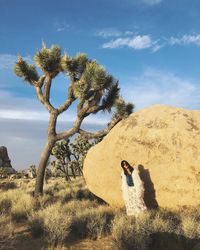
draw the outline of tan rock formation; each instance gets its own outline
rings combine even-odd
[[[113,206],[124,206],[121,190],[121,179],[120,175],[121,171],[120,164],[121,160],[125,159],[133,166],[136,164],[141,164],[140,170],[140,174],[145,186],[145,201],[148,207],[152,207],[156,206],[176,208],[180,206],[193,206],[200,205],[200,110],[189,110],[161,105],[155,105],[139,111],[131,115],[126,119],[117,124],[101,142],[89,150],[86,158],[84,164],[83,172],[89,189],[95,194]]]

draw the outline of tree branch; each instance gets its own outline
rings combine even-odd
[[[44,100],[47,102],[49,102],[50,96],[50,91],[52,80],[50,76],[46,76],[44,86],[44,93],[43,97],[44,95]]]
[[[85,117],[86,116],[78,116],[72,128],[64,132],[58,133],[56,136],[56,140],[60,140],[63,139],[68,138],[78,132],[80,128],[82,122]]]
[[[85,99],[83,98],[81,98],[80,101],[77,106],[77,113],[80,113],[83,108],[84,102],[85,104]]]
[[[39,100],[45,107],[50,113],[54,111],[55,111],[55,109],[49,102],[45,100],[43,95],[42,92],[41,87],[37,86],[35,86],[36,93],[37,97]]]
[[[101,137],[107,135],[110,131],[121,119],[122,118],[117,118],[119,119],[114,119],[109,123],[107,128],[100,130],[96,132],[90,132],[80,129],[79,128],[78,133],[88,138],[89,139],[91,139]]]
[[[45,77],[45,75],[42,75],[36,83],[35,86],[37,86],[41,88],[42,88],[44,83]]]
[[[74,95],[73,97],[73,92],[72,83],[71,83],[68,89],[68,96],[66,100],[58,109],[58,114],[59,114],[67,110],[72,103],[75,99]]]
[[[99,112],[101,110],[103,110],[103,106],[98,105],[94,105],[90,107],[87,111],[86,115],[88,116],[89,114]]]
[[[59,113],[55,110],[51,112],[50,115],[49,121],[48,124],[48,137],[55,137],[56,135],[56,126],[58,114]]]

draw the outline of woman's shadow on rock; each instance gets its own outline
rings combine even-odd
[[[158,204],[156,200],[156,191],[155,191],[153,182],[151,180],[150,174],[148,169],[145,169],[143,165],[138,165],[138,168],[140,177],[144,184],[144,190],[145,188],[144,195],[144,200],[146,205],[149,209],[153,209],[158,208]]]

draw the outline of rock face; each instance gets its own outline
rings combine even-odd
[[[8,155],[7,148],[4,146],[0,146],[0,167],[6,168],[6,172],[10,174],[17,172],[12,168],[11,162]]]
[[[107,202],[111,205],[120,207],[124,205],[121,189],[121,180],[120,175],[121,171],[120,162],[124,159],[128,161],[132,166],[140,164],[140,175],[145,187],[145,203],[149,208],[158,206],[176,208],[180,206],[193,206],[200,205],[200,110],[188,110],[162,105],[155,105],[137,112],[131,115],[126,119],[117,124],[103,140],[98,144],[90,149],[85,159],[83,171],[85,179],[89,189],[95,194]]]

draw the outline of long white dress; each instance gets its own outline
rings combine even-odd
[[[147,210],[147,208],[144,202],[144,185],[139,175],[138,166],[134,167],[134,171],[132,172],[132,176],[134,184],[134,186],[128,186],[124,172],[121,173],[122,181],[122,193],[126,208],[127,215],[136,215],[141,212]]]

